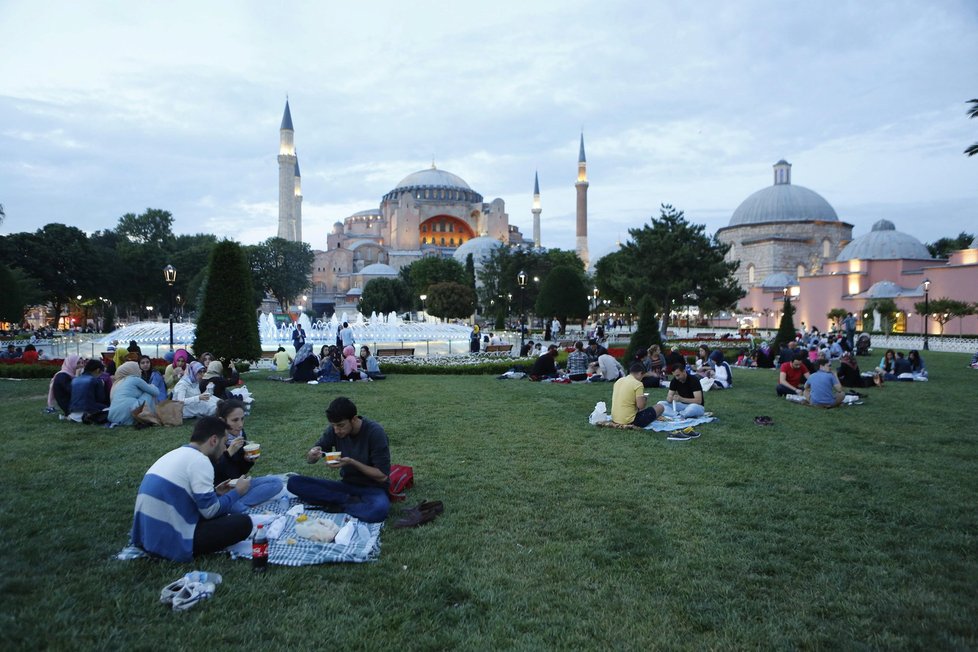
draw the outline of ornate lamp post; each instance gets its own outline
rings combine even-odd
[[[517,276],[517,282],[520,289],[520,314],[519,325],[521,338],[520,345],[521,353],[525,343],[525,330],[524,325],[525,321],[524,310],[524,291],[527,284],[527,275],[522,269]]]
[[[426,304],[427,294],[422,294],[418,296],[422,302],[422,321],[426,321]]]
[[[929,288],[930,282],[928,278],[923,283],[925,293],[924,326],[924,337],[923,350],[929,350],[928,335],[929,303]]]
[[[174,346],[173,323],[174,299],[174,285],[177,275],[177,271],[173,266],[168,264],[163,270],[164,278],[169,287],[169,343],[170,351],[172,351]]]

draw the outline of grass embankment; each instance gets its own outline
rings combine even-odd
[[[144,472],[161,454],[185,442],[191,427],[146,430],[89,428],[42,416],[46,381],[0,381],[3,499],[0,511],[3,543],[0,624],[8,648],[214,649],[221,648],[588,648],[973,648],[978,646],[978,534],[974,392],[978,372],[965,368],[968,355],[930,353],[930,383],[890,383],[862,405],[823,412],[774,398],[774,371],[735,371],[736,389],[707,394],[707,407],[721,417],[697,441],[669,442],[660,434],[593,428],[585,420],[597,400],[610,401],[610,385],[553,385],[479,377],[393,376],[384,382],[293,386],[247,378],[257,401],[246,431],[264,446],[261,472],[331,473],[321,465],[309,468],[302,457],[323,427],[325,404],[342,392],[388,429],[395,462],[414,465],[417,483],[408,501],[443,499],[447,510],[436,522],[415,530],[384,529],[380,561],[368,564],[280,569],[255,577],[247,564],[216,555],[194,565],[225,575],[214,599],[182,615],[158,605],[160,588],[193,566],[159,561],[116,561],[111,557],[126,543],[135,491]],[[773,416],[775,427],[755,427],[753,416]]]

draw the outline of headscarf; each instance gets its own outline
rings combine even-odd
[[[721,365],[725,361],[723,353],[720,349],[716,349],[710,353],[709,358],[716,365]]]
[[[311,343],[306,343],[300,347],[293,361],[293,368],[295,368],[313,354],[313,348]]]
[[[118,367],[114,376],[112,388],[110,392],[110,401],[125,379],[134,376],[140,376],[140,369],[138,363],[133,361],[127,361]]]
[[[353,346],[346,346],[343,350],[344,362],[343,360],[344,374],[348,376],[359,369],[359,361],[355,354],[355,350]]]
[[[52,378],[49,384],[49,388],[47,402],[48,407],[58,407],[53,394],[54,381],[58,374],[62,373],[66,373],[74,379],[78,364],[82,357],[76,354],[70,354],[64,360],[61,369]]]
[[[222,363],[216,360],[208,364],[206,371],[202,376],[201,379],[206,379],[219,378],[223,377],[224,369]]]
[[[188,381],[194,384],[198,383],[198,376],[204,367],[200,362],[194,361],[188,364],[183,378],[188,379]]]
[[[175,368],[179,360],[182,359],[186,362],[189,361],[189,352],[185,349],[181,348],[176,350],[173,355],[172,363]]]

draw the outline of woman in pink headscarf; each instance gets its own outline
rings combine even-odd
[[[354,346],[346,346],[343,350],[343,372],[342,379],[352,381],[366,379],[366,374],[361,372],[359,368],[359,360],[356,356]]]
[[[165,369],[163,378],[167,389],[172,391],[176,384],[185,373],[189,354],[186,349],[181,348],[174,352],[172,363],[168,365]]]
[[[87,360],[78,355],[73,354],[68,356],[64,359],[61,369],[53,377],[49,385],[47,412],[52,413],[60,408],[66,416],[69,412],[71,393],[71,382],[84,367]]]

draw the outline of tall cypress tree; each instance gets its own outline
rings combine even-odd
[[[782,315],[774,342],[774,351],[777,352],[789,342],[795,340],[796,334],[797,333],[793,322],[793,316],[795,309],[790,300],[790,296],[785,296],[782,311]]]
[[[662,345],[661,336],[658,321],[655,316],[654,303],[649,296],[644,296],[639,303],[639,316],[638,325],[632,336],[625,355],[624,363],[629,363],[640,350],[646,349],[654,344]]]
[[[233,359],[255,361],[262,355],[257,323],[257,307],[254,302],[251,274],[244,251],[238,243],[224,240],[216,245],[211,254],[203,300],[197,323],[193,348],[197,355],[209,351],[226,362]]]

